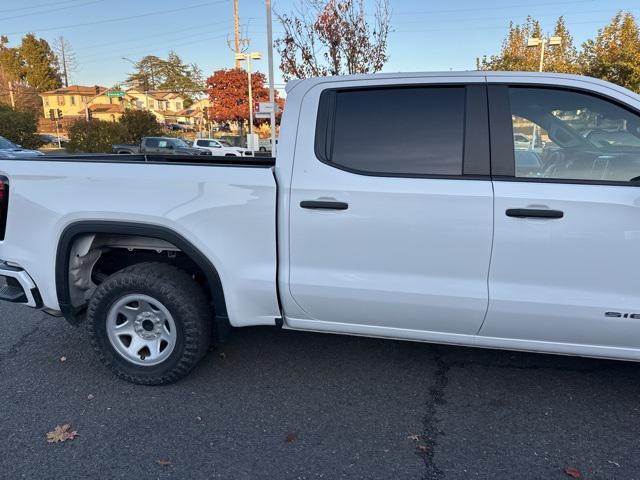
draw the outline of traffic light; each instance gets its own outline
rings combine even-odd
[[[55,118],[54,109],[50,109],[49,112],[49,116],[50,120],[55,120]]]
[[[63,113],[61,109],[58,109],[57,111],[58,119],[62,119],[63,117]]]

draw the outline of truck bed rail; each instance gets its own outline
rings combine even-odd
[[[109,163],[129,163],[173,164],[190,165],[215,166],[261,167],[268,168],[275,166],[275,158],[258,156],[252,157],[209,156],[207,155],[174,155],[152,154],[68,154],[64,155],[49,155],[29,157],[25,157],[17,159],[1,159],[4,160],[31,161],[76,162]]]

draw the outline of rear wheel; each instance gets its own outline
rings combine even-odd
[[[190,276],[173,266],[160,263],[142,263],[124,269],[112,275],[99,285],[89,303],[88,317],[94,348],[103,362],[119,377],[134,383],[150,385],[170,383],[181,378],[191,371],[207,351],[211,337],[212,313],[202,289]]]

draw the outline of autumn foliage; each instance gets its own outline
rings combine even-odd
[[[246,69],[223,69],[214,72],[207,80],[207,89],[212,106],[207,118],[218,123],[227,123],[234,122],[241,125],[249,119],[248,79]],[[269,102],[269,89],[265,86],[266,78],[264,74],[257,72],[251,75],[254,107],[259,102]]]

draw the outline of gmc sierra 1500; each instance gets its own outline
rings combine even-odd
[[[640,360],[640,268],[637,260],[640,247],[640,97],[620,87],[594,79],[572,75],[483,72],[320,77],[289,83],[277,159],[241,159],[146,156],[43,157],[0,161],[0,278],[6,279],[0,297],[66,317],[72,324],[88,319],[98,356],[119,376],[135,383],[156,384],[174,381],[191,370],[206,351],[215,331],[230,326],[272,325],[287,328],[411,340],[633,360]],[[514,134],[531,140],[514,143]]]

